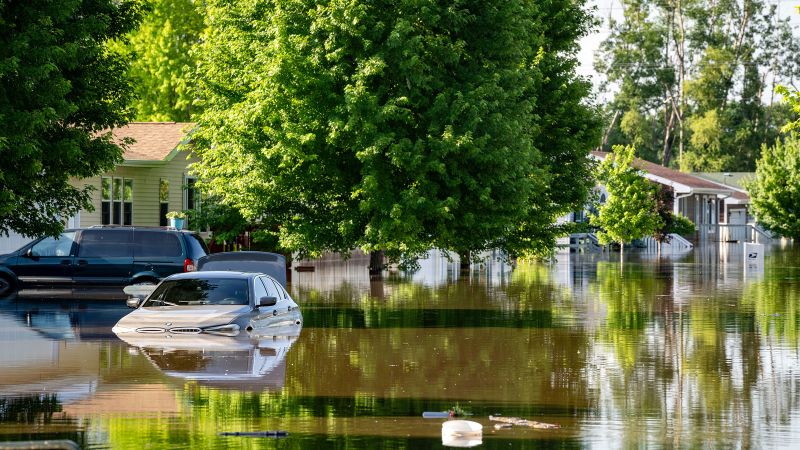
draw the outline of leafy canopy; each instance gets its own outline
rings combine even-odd
[[[89,187],[74,187],[69,182],[70,178],[86,178],[111,168],[121,157],[121,148],[112,142],[110,133],[99,133],[105,129],[125,124],[130,116],[127,107],[131,99],[131,87],[125,75],[127,60],[107,47],[108,40],[121,38],[134,28],[140,18],[140,7],[137,1],[103,0],[88,1],[68,0],[56,2],[0,1],[0,159],[0,235],[13,230],[29,236],[59,233],[63,226],[62,221],[82,209],[90,209]]]
[[[554,218],[582,204],[591,179],[586,155],[597,136],[597,119],[584,102],[590,86],[575,76],[576,42],[592,21],[578,2],[481,1],[469,0],[446,3],[427,1],[375,1],[248,0],[232,4],[220,0],[207,2],[207,26],[199,64],[200,97],[204,100],[194,143],[202,161],[195,167],[210,192],[277,233],[283,247],[312,254],[327,250],[385,250],[391,255],[412,255],[436,247],[462,252],[498,246],[514,253],[551,247],[559,231]]]
[[[590,216],[590,223],[601,228],[597,233],[599,241],[603,244],[616,242],[622,245],[633,240],[652,235],[663,224],[656,207],[656,187],[642,176],[639,170],[633,167],[635,148],[631,146],[615,146],[598,167],[597,172],[597,180],[604,185],[608,195],[606,202],[599,206],[598,213]]]
[[[800,238],[800,137],[793,132],[783,140],[779,140],[772,147],[762,146],[762,155],[757,164],[755,179],[746,182],[745,186],[751,199],[751,206],[756,219],[766,228],[781,235],[793,238]]]
[[[135,99],[131,106],[136,110],[136,119],[142,121],[170,121],[185,122],[190,121],[195,110],[194,99],[194,92],[196,61],[195,48],[200,42],[200,38],[204,27],[202,2],[194,0],[149,0],[148,4],[149,10],[138,27],[128,35],[124,41],[115,41],[112,48],[131,58],[129,72],[135,91]]]
[[[785,132],[800,130],[800,92],[790,90],[784,86],[776,86],[776,91],[784,97],[784,101],[790,106],[795,116],[795,120],[788,122],[781,130]]]
[[[634,144],[642,158],[688,171],[753,171],[760,144],[775,141],[788,107],[775,101],[772,91],[776,83],[792,84],[800,74],[800,42],[788,18],[780,18],[775,4],[761,0],[722,0],[711,2],[700,0],[626,0],[621,3],[623,15],[621,20],[609,19],[609,36],[601,44],[594,66],[603,77],[603,87],[612,99],[606,105],[608,148],[616,144]]]

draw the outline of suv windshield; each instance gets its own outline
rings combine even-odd
[[[206,305],[249,305],[249,297],[248,281],[244,279],[220,278],[213,278],[209,279],[191,279],[169,280],[162,282],[142,307],[183,306]]]

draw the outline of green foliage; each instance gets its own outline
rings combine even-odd
[[[752,210],[757,220],[767,229],[784,236],[794,238],[800,238],[800,136],[794,133],[770,147],[763,146],[761,159],[757,163],[756,174],[755,178],[745,182],[745,186],[750,196]]]
[[[165,216],[166,218],[171,219],[185,219],[187,216],[187,212],[183,211],[169,211]]]
[[[202,209],[189,210],[190,229],[207,229],[212,231],[212,240],[219,244],[228,241],[233,241],[239,236],[250,229],[251,225],[241,214],[238,209],[231,207],[220,202],[220,198],[213,196],[205,196],[203,199]]]
[[[131,87],[126,76],[126,59],[106,46],[109,40],[121,38],[136,26],[140,17],[140,4],[136,1],[101,0],[93,1],[69,0],[57,2],[0,2],[0,157],[0,234],[14,230],[29,236],[48,234],[55,235],[63,228],[63,220],[83,209],[91,209],[89,186],[73,187],[68,180],[87,178],[109,169],[121,158],[121,148],[111,141],[110,133],[99,131],[125,124],[130,116],[127,106],[131,99]]]
[[[800,130],[800,92],[796,91],[791,91],[784,86],[777,86],[776,91],[784,97],[784,101],[789,104],[796,118],[792,121],[788,122],[781,130],[785,132]]]
[[[670,221],[667,227],[667,233],[673,233],[679,235],[690,235],[695,232],[696,228],[694,223],[690,219],[680,214],[670,213]]]
[[[312,255],[327,250],[385,250],[390,258],[418,254],[434,246],[459,253],[498,246],[512,253],[550,249],[561,231],[554,219],[582,204],[592,179],[586,154],[598,135],[596,114],[583,103],[590,86],[575,76],[576,39],[584,34],[592,21],[579,2],[561,1],[546,4],[518,1],[436,3],[432,2],[314,2],[307,0],[247,1],[232,5],[222,1],[207,2],[208,27],[203,38],[199,75],[203,112],[194,138],[201,161],[195,168],[211,192],[276,233],[283,247]]]
[[[604,244],[616,242],[622,245],[627,242],[653,234],[663,224],[656,209],[656,187],[647,181],[633,165],[635,148],[631,146],[616,146],[597,168],[597,179],[605,186],[608,196],[606,202],[601,205],[597,214],[590,215],[590,223],[600,228],[597,234],[599,241]]]
[[[656,241],[664,243],[670,241],[670,234],[687,235],[694,233],[695,229],[694,223],[684,216],[673,212],[674,202],[674,192],[669,186],[662,186],[656,190],[656,208],[660,221],[660,225],[655,231],[653,235]]]
[[[605,76],[604,85],[614,99],[607,105],[608,146],[633,143],[643,158],[690,171],[752,171],[758,157],[757,150],[762,143],[774,141],[778,136],[782,117],[786,114],[787,106],[774,102],[770,93],[777,82],[792,82],[800,73],[800,44],[788,19],[779,19],[776,7],[768,2],[723,0],[711,3],[699,0],[668,1],[644,0],[627,0],[622,2],[623,20],[609,20],[610,35],[601,45],[594,67]],[[610,119],[616,111],[621,119],[612,125]]]
[[[194,105],[194,94],[196,59],[193,48],[200,43],[200,37],[204,28],[203,14],[203,5],[195,0],[149,0],[150,11],[143,17],[141,25],[134,31],[128,35],[126,40],[115,42],[112,47],[132,58],[129,72],[135,87],[135,100],[132,105],[136,112],[136,119],[142,121],[189,121],[196,111]]]

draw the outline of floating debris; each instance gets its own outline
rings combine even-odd
[[[254,437],[286,437],[290,434],[286,431],[256,431],[254,432],[222,432],[218,434],[221,436],[231,436]]]
[[[443,423],[442,428],[442,445],[449,447],[473,447],[482,444],[482,430],[483,426],[479,423],[465,420],[450,420]]]
[[[450,412],[446,411],[439,412],[435,411],[427,411],[422,413],[422,417],[425,418],[433,419],[440,418],[448,418],[452,417]]]
[[[468,416],[472,416],[474,414],[467,412],[461,406],[457,404],[448,411],[427,411],[423,412],[422,417],[425,418],[448,418]]]
[[[558,429],[562,427],[560,425],[534,421],[529,420],[515,417],[511,417],[495,416],[490,415],[489,418],[490,421],[501,422],[501,423],[519,426],[524,426],[537,429]]]

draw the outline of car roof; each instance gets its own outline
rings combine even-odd
[[[193,272],[180,273],[169,276],[167,279],[171,280],[180,279],[248,279],[260,276],[266,276],[262,273],[252,272],[222,271],[197,271]]]
[[[186,229],[177,229],[172,227],[154,226],[139,226],[117,225],[97,225],[99,226],[82,227],[65,229],[64,232],[70,232],[92,230],[123,230],[146,231],[158,231],[189,234],[196,234],[198,231]]]

